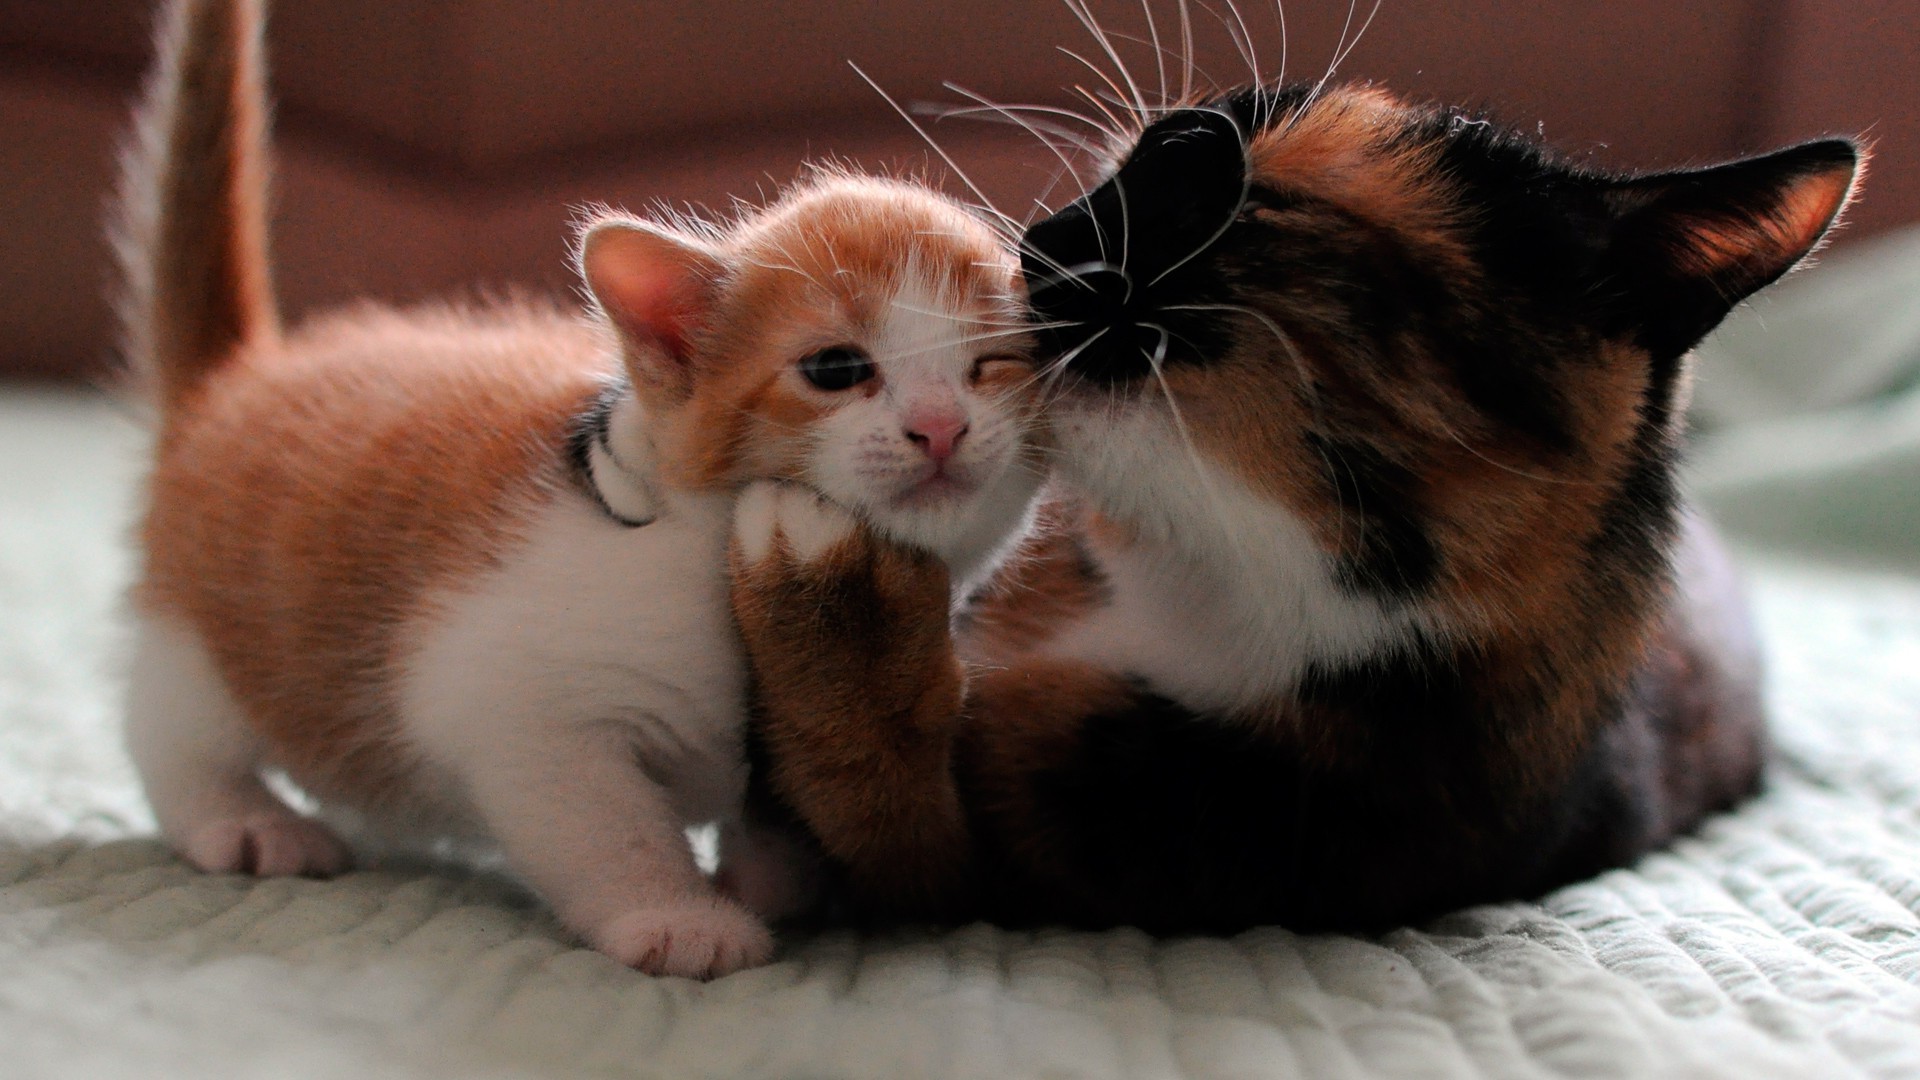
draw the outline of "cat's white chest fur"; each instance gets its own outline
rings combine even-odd
[[[712,820],[736,809],[744,780],[741,740],[745,676],[727,605],[726,552],[732,500],[727,496],[674,494],[662,500],[655,521],[638,528],[624,526],[575,492],[563,492],[533,514],[520,543],[490,572],[433,596],[410,628],[411,648],[400,683],[406,737],[425,760],[464,774],[476,758],[492,758],[511,769],[513,749],[532,730],[543,739],[607,739],[630,746],[631,760],[670,793],[675,809],[687,821]]]
[[[1063,627],[1043,648],[1052,655],[1079,660],[1142,679],[1155,691],[1200,712],[1227,713],[1257,708],[1292,690],[1312,665],[1348,661],[1391,647],[1415,626],[1414,614],[1344,588],[1305,524],[1288,510],[1260,496],[1232,475],[1200,459],[1176,432],[1148,417],[1089,416],[1064,410],[1056,425],[1063,439],[1095,448],[1068,455],[1070,479],[1113,519],[1128,522],[1138,534],[1128,543],[1103,543],[1098,535],[1083,538],[1106,580],[1109,601]],[[1090,422],[1105,426],[1097,437],[1089,433]]]

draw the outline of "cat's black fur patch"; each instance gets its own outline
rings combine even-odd
[[[1321,761],[1285,733],[1205,717],[1141,688],[1126,708],[1087,717],[1078,726],[1074,751],[1037,771],[1029,786],[1044,833],[994,838],[992,846],[1046,853],[1027,862],[1055,881],[1006,880],[1009,921],[1032,921],[1035,898],[1074,884],[1043,917],[1102,925],[1125,922],[1160,932],[1210,931],[1275,921],[1293,928],[1377,928],[1438,913],[1463,902],[1525,896],[1551,881],[1614,863],[1644,839],[1635,808],[1646,805],[1654,778],[1636,759],[1621,757],[1616,736],[1599,733],[1556,799],[1510,816],[1499,813],[1484,761],[1486,703],[1477,696],[1469,658],[1418,647],[1409,654],[1310,672],[1299,693],[1303,703],[1371,724],[1337,737],[1354,745],[1340,756],[1364,768]]]
[[[1199,257],[1210,240],[1238,215],[1246,189],[1248,168],[1242,131],[1232,115],[1213,108],[1175,111],[1150,125],[1133,153],[1105,183],[1028,230],[1023,243],[1022,266],[1028,282],[1041,350],[1055,355],[1078,354],[1069,369],[1077,376],[1096,382],[1123,383],[1146,379],[1162,364],[1203,362],[1223,350],[1226,340],[1218,313],[1179,311],[1181,305],[1205,301],[1220,292],[1211,260]]]
[[[1850,141],[1834,139],[1813,142],[1703,170],[1653,175],[1622,183],[1610,192],[1617,218],[1614,240],[1605,263],[1617,301],[1613,316],[1616,332],[1635,341],[1659,361],[1675,361],[1722,321],[1737,303],[1782,275],[1798,260],[1761,246],[1707,273],[1694,267],[1697,238],[1689,229],[1702,225],[1728,226],[1751,231],[1778,211],[1783,193],[1797,180],[1854,166],[1860,153]]]
[[[1346,590],[1407,599],[1430,587],[1439,568],[1439,554],[1423,523],[1417,496],[1418,478],[1411,470],[1388,459],[1375,446],[1362,442],[1329,437],[1310,432],[1305,437],[1310,447],[1327,465],[1327,477],[1347,526],[1339,537],[1343,548],[1339,582]]]

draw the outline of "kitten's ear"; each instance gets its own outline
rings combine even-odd
[[[1673,358],[1691,348],[1745,298],[1783,275],[1817,247],[1852,196],[1860,170],[1862,151],[1851,141],[1835,139],[1804,144],[1765,155],[1700,170],[1651,175],[1618,182],[1605,193],[1614,222],[1607,263],[1611,278],[1625,293],[1626,316],[1634,323],[1639,341],[1658,357]]]
[[[693,336],[709,315],[725,267],[717,252],[698,240],[634,218],[609,218],[590,224],[581,235],[578,259],[580,273],[596,304],[626,341],[628,364],[636,378],[683,392],[690,388],[690,347]]]

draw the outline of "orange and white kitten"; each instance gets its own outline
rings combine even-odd
[[[826,174],[725,229],[601,215],[582,233],[578,265],[596,308],[594,319],[527,305],[403,312],[364,306],[283,332],[272,297],[265,244],[266,129],[258,0],[182,0],[171,6],[125,182],[122,233],[129,352],[160,413],[145,523],[126,735],[164,835],[206,871],[324,875],[344,869],[349,851],[328,825],[295,812],[262,782],[271,771],[378,830],[492,841],[567,925],[605,953],[650,972],[707,977],[767,959],[773,942],[760,916],[717,891],[694,863],[687,826],[739,817],[747,677],[727,602],[726,551],[735,518],[779,516],[788,543],[803,546],[814,488],[893,536],[943,555],[962,581],[978,576],[1026,519],[1039,480],[1017,269],[994,233],[957,204],[909,183]]]

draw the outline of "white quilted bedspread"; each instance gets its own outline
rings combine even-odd
[[[159,845],[115,736],[114,614],[127,563],[123,540],[141,439],[133,424],[93,397],[12,391],[0,396],[0,1077],[1031,1077],[1920,1077],[1920,579],[1773,558],[1756,564],[1758,600],[1773,654],[1780,754],[1767,795],[1664,854],[1532,903],[1477,909],[1371,940],[1261,930],[1226,939],[1155,940],[1137,932],[1023,934],[986,927],[878,938],[839,933],[787,940],[776,964],[709,984],[645,978],[582,949],[506,883],[441,867],[388,867],[322,883],[199,876]]]

